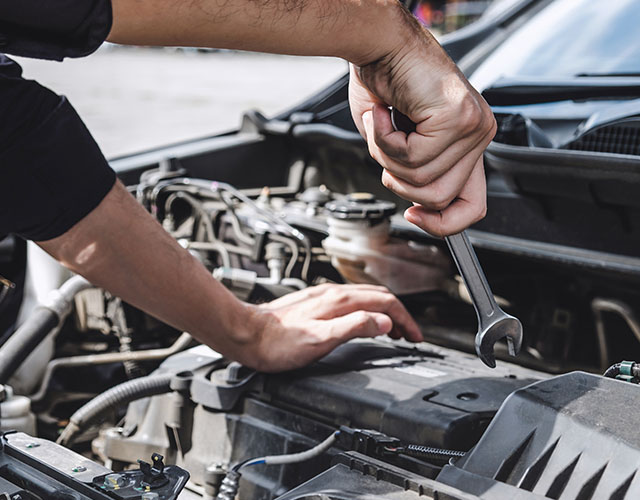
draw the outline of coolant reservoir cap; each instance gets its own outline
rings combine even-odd
[[[372,193],[356,192],[348,195],[342,199],[331,201],[325,205],[331,216],[338,219],[367,220],[377,220],[385,218],[395,213],[396,209],[395,203],[388,201],[376,199]]]

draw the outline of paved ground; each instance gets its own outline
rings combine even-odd
[[[20,59],[26,76],[37,80],[61,94],[67,95],[87,124],[108,158],[186,139],[208,135],[237,127],[243,110],[257,108],[268,116],[283,110],[309,96],[346,72],[346,63],[338,59],[293,57],[231,52],[189,53],[155,49],[106,46],[90,57],[61,63]]]

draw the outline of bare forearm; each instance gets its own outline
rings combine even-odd
[[[387,56],[406,45],[410,30],[406,26],[414,26],[397,0],[194,0],[188,1],[162,0],[112,0],[114,20],[109,40],[116,43],[147,45],[181,45],[222,48],[227,48],[299,55],[318,55],[342,57],[357,64],[365,64]]]
[[[237,331],[238,317],[246,317],[250,307],[240,302],[218,283],[204,267],[163,230],[161,226],[129,195],[121,184],[117,183],[100,205],[65,234],[56,238],[38,244],[69,268],[81,274],[94,283],[177,328],[187,331],[231,357],[236,357],[244,332],[249,336],[254,332]]]

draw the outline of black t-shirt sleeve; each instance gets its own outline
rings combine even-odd
[[[111,28],[112,20],[111,0],[0,0],[0,51],[10,54],[35,58],[61,60],[66,57],[80,57],[92,53],[104,42]]]
[[[20,67],[5,56],[0,56],[0,235],[14,233],[28,239],[39,241],[47,240],[63,234],[98,205],[115,183],[115,175],[86,127],[66,98],[59,96],[36,83],[22,78]]]

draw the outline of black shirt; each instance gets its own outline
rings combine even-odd
[[[0,53],[0,236],[13,233],[32,240],[43,241],[63,234],[98,205],[114,184],[115,174],[76,112],[67,100],[35,82],[23,78],[20,65]],[[97,49],[109,33],[111,25],[111,0],[0,0],[0,51],[16,55],[56,60],[87,55]]]

